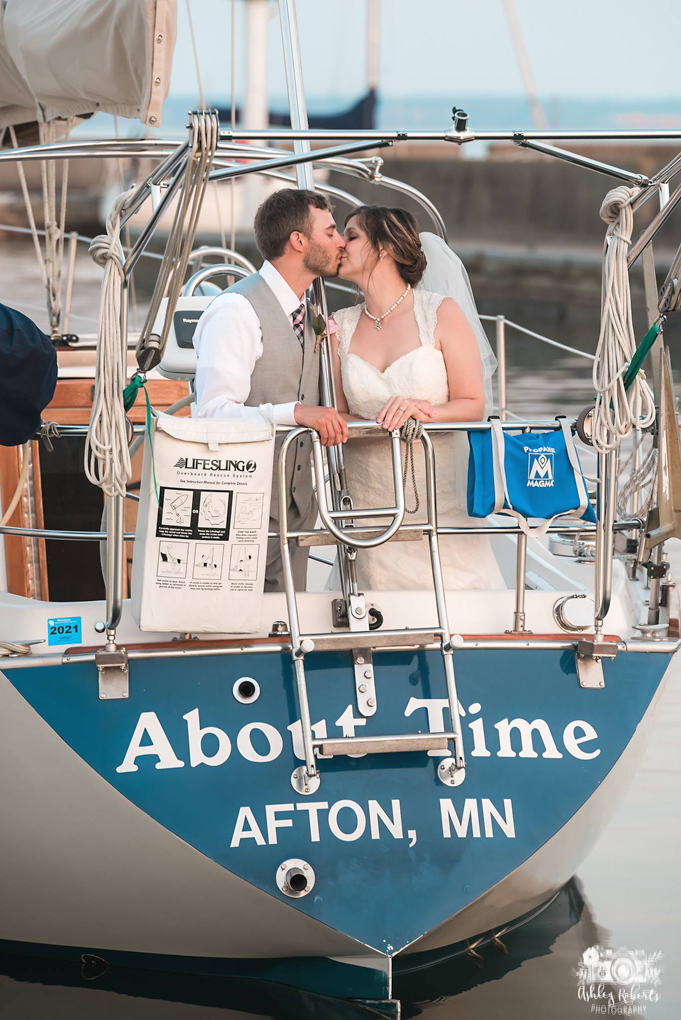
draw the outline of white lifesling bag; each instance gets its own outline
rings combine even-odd
[[[131,593],[132,613],[141,631],[220,633],[253,633],[259,629],[265,574],[274,445],[274,427],[268,423],[177,417],[155,412],[146,438],[133,562]]]

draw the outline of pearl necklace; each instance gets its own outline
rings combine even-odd
[[[365,314],[373,321],[376,330],[381,330],[382,326],[382,320],[390,314],[405,298],[411,289],[411,284],[408,284],[406,289],[402,295],[381,316],[373,316],[367,309],[365,304],[364,310]]]

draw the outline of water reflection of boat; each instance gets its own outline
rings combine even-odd
[[[459,946],[402,961],[395,972],[395,997],[400,999],[403,1019],[419,1016],[451,1016],[453,1009],[460,1020],[503,1015],[511,1020],[527,1016],[528,1005],[546,996],[551,1002],[551,1015],[569,1020],[575,1016],[576,993],[575,966],[584,949],[605,941],[595,922],[578,880],[572,880],[543,908],[516,926],[505,926]],[[13,1003],[15,1017],[42,1015],[49,1000],[51,1015],[77,1020],[96,1015],[106,1020],[142,1015],[147,1019],[166,1017],[170,1003],[179,1019],[195,1015],[192,1006],[210,1007],[214,1020],[239,1020],[247,1017],[279,1020],[359,1020],[363,1017],[395,1015],[393,1008],[349,1002],[261,980],[245,966],[242,977],[197,976],[108,965],[93,955],[68,963],[63,960],[6,954],[0,956],[0,1000]],[[531,961],[541,961],[541,969],[526,967]],[[523,967],[517,981],[511,975]]]
[[[369,1017],[389,1019],[398,1015],[392,1007],[383,1010],[295,988],[290,985],[260,980],[256,970],[252,977],[228,977],[207,974],[197,975],[102,965],[98,958],[90,956],[69,963],[61,959],[37,959],[33,956],[0,954],[0,1004],[12,1003],[11,1014],[3,1009],[3,1015],[14,1020],[51,1016],[55,1020],[121,1020],[165,1020],[169,1017],[191,1020],[209,1010],[210,1020],[362,1020]]]
[[[480,937],[442,951],[403,960],[396,966],[394,994],[401,1001],[403,1018],[425,1015],[435,1018],[438,1014],[435,1004],[446,1000],[446,1008],[462,1020],[483,1016],[526,1017],[533,1004],[538,1006],[544,994],[551,1003],[550,1015],[567,1020],[575,1016],[577,1001],[576,966],[584,949],[607,941],[592,915],[590,904],[578,879],[573,879],[556,894],[550,903],[519,923],[491,931]],[[508,980],[513,973],[524,967],[524,973]],[[541,967],[525,965],[541,960]]]

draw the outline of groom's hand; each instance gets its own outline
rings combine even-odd
[[[343,443],[348,439],[348,429],[345,421],[334,407],[309,406],[297,402],[294,409],[294,419],[298,425],[313,428],[319,433],[322,445],[327,446]]]

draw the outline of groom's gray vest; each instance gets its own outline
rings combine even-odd
[[[273,291],[258,272],[232,285],[227,292],[241,294],[250,302],[258,317],[262,329],[263,353],[255,365],[251,378],[251,389],[245,405],[257,406],[263,403],[285,403],[295,401],[315,406],[320,404],[320,356],[314,352],[315,336],[311,322],[312,314],[308,305],[306,313],[303,348],[293,330],[290,318],[286,315]],[[311,440],[306,436],[296,441],[294,448],[289,447],[287,462],[289,528],[312,527],[307,521],[316,515],[316,507],[313,495],[310,463]],[[278,454],[285,436],[278,436],[276,443],[270,517],[279,522]]]

